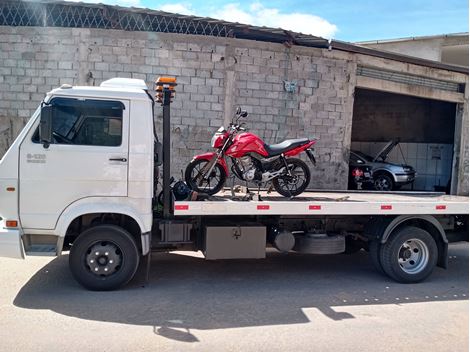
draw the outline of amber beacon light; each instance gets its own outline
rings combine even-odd
[[[156,100],[160,103],[165,104],[171,103],[173,98],[175,97],[175,86],[177,85],[175,77],[159,77],[155,82]],[[169,94],[169,101],[165,103],[165,99],[168,95],[165,95],[163,91],[168,90],[170,94]]]

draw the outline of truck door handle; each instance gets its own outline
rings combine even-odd
[[[110,158],[109,161],[116,161],[123,162],[127,162],[127,158]]]

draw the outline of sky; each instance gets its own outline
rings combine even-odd
[[[332,38],[351,42],[444,34],[463,32],[468,32],[468,2],[464,0],[314,0],[241,0],[237,1],[225,0],[214,0],[208,1],[198,0],[80,0],[84,2],[101,3],[155,9],[182,14],[209,17],[253,25],[281,28],[298,32],[320,36],[328,39]]]

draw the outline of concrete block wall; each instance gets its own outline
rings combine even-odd
[[[211,136],[219,126],[228,124],[236,106],[240,105],[250,113],[246,125],[268,143],[278,142],[286,138],[315,137],[319,139],[316,147],[317,167],[312,169],[312,188],[345,189],[347,184],[347,159],[350,140],[353,98],[356,65],[345,52],[336,54],[322,49],[295,47],[288,48],[284,45],[235,39],[142,32],[72,28],[0,27],[0,155],[4,152],[47,92],[64,83],[79,85],[98,85],[104,80],[114,77],[127,77],[144,79],[150,86],[158,75],[176,76],[178,81],[177,94],[172,107],[172,174],[178,176],[194,154],[209,150]],[[284,81],[295,82],[297,88],[293,94],[284,91]],[[155,119],[157,130],[161,130],[161,111],[157,106]]]

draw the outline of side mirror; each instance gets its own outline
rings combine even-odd
[[[248,116],[248,115],[247,111],[242,111],[240,114],[240,116],[244,118]]]
[[[236,113],[237,115],[241,113],[241,108],[239,105],[236,110]]]
[[[52,141],[52,105],[44,105],[41,109],[40,121],[39,130],[39,138],[41,143],[43,143],[44,147],[48,148]]]

